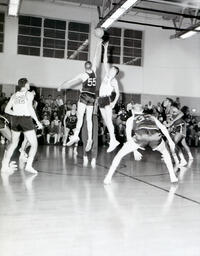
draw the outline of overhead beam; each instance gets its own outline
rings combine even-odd
[[[196,24],[189,27],[184,30],[186,31],[181,31],[175,34],[170,36],[170,39],[179,38],[180,38],[184,39],[192,36],[200,32],[200,22]]]
[[[166,26],[155,24],[140,22],[131,21],[127,20],[123,20],[119,19],[121,20],[117,20],[117,22],[122,23],[133,24],[137,25],[146,26],[160,28],[164,30],[174,30],[176,31],[187,32],[192,30],[187,28],[186,29],[182,28],[180,28],[172,26]],[[199,32],[200,32],[200,31],[196,31],[194,28],[194,31]],[[103,19],[101,16],[100,19]]]
[[[157,13],[170,15],[175,16],[180,16],[186,18],[190,18],[190,19],[192,18],[200,20],[200,17],[198,16],[191,15],[187,14],[174,12],[161,10],[149,8],[146,8],[134,6],[132,9],[136,10],[140,10],[144,11]]]

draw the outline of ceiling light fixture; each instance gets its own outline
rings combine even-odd
[[[190,37],[200,32],[200,23],[198,23],[196,24],[191,26],[185,29],[183,30],[185,31],[181,31],[175,34],[176,35],[172,35],[171,34],[170,39],[178,38],[185,39]]]
[[[117,20],[131,7],[139,0],[121,0],[119,4],[118,4],[116,8],[115,8],[102,20],[98,26],[102,27],[102,28],[106,29],[110,26]]]
[[[22,0],[9,0],[8,13],[9,16],[17,16],[18,14],[21,1]]]

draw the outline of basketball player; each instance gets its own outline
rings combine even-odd
[[[77,117],[76,104],[73,104],[72,107],[73,108],[69,111],[67,111],[63,121],[64,125],[64,133],[63,142],[63,146],[66,146],[67,145],[66,142],[68,138],[68,136],[70,132],[70,131],[74,133],[75,131],[76,126],[77,122]]]
[[[168,169],[170,177],[171,182],[177,182],[178,180],[174,172],[172,161],[164,140],[162,138],[162,134],[165,136],[169,144],[172,153],[175,149],[175,145],[170,136],[168,132],[166,127],[162,124],[160,122],[157,118],[152,115],[142,113],[143,111],[141,104],[135,104],[134,108],[134,112],[133,116],[128,119],[127,122],[126,133],[127,131],[127,141],[119,151],[114,158],[108,173],[105,178],[104,181],[105,184],[110,184],[112,177],[122,158],[126,155],[132,152],[134,153],[135,160],[142,160],[142,154],[137,149],[143,149],[147,146],[151,147],[153,151],[158,150],[162,155],[162,157]],[[136,135],[132,136],[132,131],[134,131]]]
[[[5,171],[9,171],[9,163],[11,159],[12,155],[18,144],[21,132],[23,132],[28,141],[30,145],[30,149],[25,169],[28,172],[36,174],[38,172],[32,167],[33,162],[37,149],[38,144],[35,129],[35,125],[33,124],[33,120],[36,122],[38,129],[42,129],[42,124],[39,122],[32,104],[33,102],[33,93],[29,92],[30,86],[28,80],[25,78],[21,78],[18,82],[19,91],[12,95],[5,109],[5,113],[11,115],[11,129],[12,139],[5,154],[2,162],[2,166],[1,170],[7,172]]]
[[[174,141],[175,142],[179,157],[180,157],[181,161],[179,165],[182,166],[186,165],[188,163],[185,159],[181,150],[182,146],[186,151],[190,160],[193,160],[193,157],[185,139],[186,137],[186,124],[182,117],[185,115],[179,110],[178,105],[169,98],[166,98],[164,102],[163,101],[163,106],[166,107],[166,124],[165,124],[168,129],[171,136]]]
[[[119,93],[118,83],[116,77],[117,76],[119,72],[119,68],[115,66],[109,67],[108,63],[108,59],[107,55],[108,51],[108,42],[102,45],[104,45],[104,59],[103,57],[104,68],[106,73],[104,78],[100,86],[99,93],[99,106],[101,114],[107,127],[109,132],[110,138],[109,146],[107,152],[110,152],[114,150],[119,144],[119,143],[116,139],[114,131],[114,127],[112,119],[112,110],[117,102],[120,94]],[[111,95],[114,90],[115,94],[115,98],[111,103]]]
[[[77,116],[78,118],[76,128],[73,136],[71,136],[69,141],[66,146],[70,146],[79,141],[79,135],[83,122],[83,118],[86,112],[87,125],[88,133],[88,137],[87,144],[85,149],[87,152],[91,150],[92,144],[92,118],[93,108],[96,97],[96,70],[98,65],[100,61],[100,58],[101,40],[97,45],[93,62],[89,61],[85,62],[85,73],[79,75],[73,79],[69,81],[65,81],[58,89],[59,90],[62,88],[68,88],[71,86],[82,83],[82,87],[80,96],[77,109]]]
[[[87,142],[87,133],[88,135],[86,121],[85,117],[84,120],[82,130],[83,151],[83,166],[87,166],[88,165],[89,157],[91,157],[91,164],[92,168],[95,168],[96,166],[96,161],[98,153],[98,99],[96,99],[94,106],[92,121],[93,119],[93,138],[92,136],[93,142],[92,147],[90,151],[88,152],[85,151],[85,147],[84,146]]]

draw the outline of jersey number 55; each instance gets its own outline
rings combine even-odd
[[[88,86],[96,86],[96,78],[88,78]]]

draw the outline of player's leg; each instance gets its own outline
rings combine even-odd
[[[134,151],[134,150],[133,146],[131,142],[126,142],[118,152],[114,158],[107,174],[104,180],[104,184],[111,184],[112,177],[114,174],[119,164],[123,157]]]
[[[170,177],[170,179],[172,183],[177,182],[178,182],[178,179],[175,174],[173,166],[171,157],[169,152],[163,139],[160,144],[153,150],[155,150],[159,151],[162,155],[162,157],[167,167]]]
[[[24,134],[28,141],[30,145],[30,148],[28,156],[27,163],[25,169],[27,171],[31,173],[32,173],[36,174],[37,172],[33,167],[33,163],[35,156],[37,152],[38,144],[38,142],[35,130],[31,130],[29,131],[25,131]]]
[[[23,162],[26,162],[27,160],[28,154],[27,156],[26,149],[27,148],[29,144],[27,139],[24,135],[24,139],[21,145],[21,148],[19,149],[20,153],[19,160]]]
[[[116,140],[114,127],[112,119],[112,109],[110,105],[109,105],[105,106],[106,121],[108,130],[110,135],[110,140],[109,147],[107,151],[108,152],[110,152],[114,150],[119,144],[120,143]]]
[[[3,127],[5,128],[0,129],[0,132],[4,138],[5,137],[8,141],[11,141],[11,131],[9,127],[7,126]]]
[[[85,147],[86,152],[90,151],[92,146],[93,140],[92,141],[93,127],[92,119],[93,111],[93,106],[88,105],[86,108],[86,120],[87,124],[88,138],[86,148]]]
[[[15,149],[17,148],[19,141],[20,136],[20,132],[15,131],[11,130],[11,141],[7,148],[7,149],[4,154],[4,157],[2,161],[2,166],[1,171],[6,171],[4,172],[9,171],[9,165],[10,161]]]
[[[178,155],[180,159],[179,167],[180,166],[184,166],[188,163],[187,162],[184,156],[181,147],[182,149],[182,145],[179,144],[181,144],[182,136],[180,133],[177,133],[175,134],[173,139],[176,145],[176,150],[177,148]]]
[[[71,146],[72,145],[76,142],[79,141],[79,135],[83,122],[83,120],[86,108],[86,104],[83,103],[79,101],[78,103],[77,112],[77,122],[75,131],[73,136],[71,136],[69,142],[68,141],[67,146]]]
[[[182,146],[183,146],[187,153],[189,157],[189,160],[193,160],[193,156],[192,155],[189,147],[186,142],[185,137],[183,137],[183,139],[181,141]]]
[[[93,144],[91,153],[92,155],[91,165],[94,169],[96,165],[96,161],[98,152],[98,119],[97,115],[93,115]]]
[[[66,144],[68,137],[70,129],[67,127],[65,128],[64,129],[63,143],[63,146],[66,146]]]

